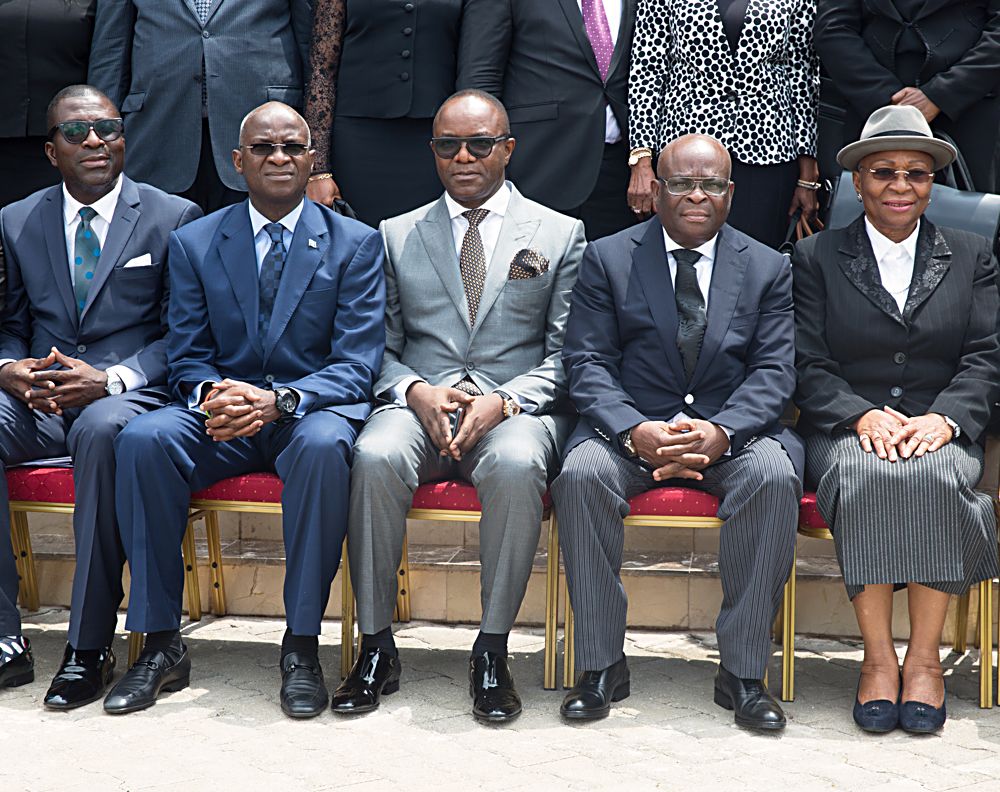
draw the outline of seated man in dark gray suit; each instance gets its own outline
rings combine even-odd
[[[562,472],[552,485],[576,626],[576,661],[583,670],[560,710],[566,718],[591,719],[607,716],[611,703],[629,696],[629,673],[623,653],[627,602],[620,576],[628,499],[662,484],[686,484],[719,496],[721,528],[719,563],[724,598],[716,626],[721,661],[715,683],[715,702],[734,711],[738,725],[762,729],[783,729],[785,715],[760,682],[770,653],[770,630],[793,557],[803,461],[802,441],[778,422],[795,386],[791,274],[787,259],[726,224],[733,188],[729,154],[713,137],[687,135],[669,144],[660,155],[653,195],[657,216],[638,226],[588,245],[574,293],[563,354],[571,397],[582,417],[568,444]]]
[[[352,713],[375,709],[381,695],[399,688],[400,665],[391,630],[406,517],[416,487],[423,482],[459,477],[475,484],[483,509],[480,532],[482,623],[469,666],[474,716],[485,721],[506,721],[522,711],[507,663],[507,638],[525,592],[539,536],[543,494],[573,420],[567,412],[565,378],[560,356],[568,304],[584,243],[583,224],[524,198],[504,177],[514,146],[503,104],[482,91],[462,91],[445,102],[436,115],[432,145],[445,195],[431,204],[383,222],[387,281],[386,350],[374,392],[381,405],[371,414],[356,444],[352,473],[348,535],[351,574],[357,596],[359,627],[364,636],[359,660],[332,700],[334,712]]]
[[[100,698],[114,671],[115,658],[111,648],[122,591],[123,554],[115,516],[113,439],[131,418],[165,404],[166,354],[167,242],[171,231],[202,214],[196,205],[123,176],[125,142],[119,111],[106,96],[91,86],[71,86],[55,96],[47,110],[51,137],[45,146],[47,156],[62,175],[62,182],[6,207],[0,213],[0,237],[6,257],[8,281],[6,308],[0,321],[0,620],[0,688],[30,682],[34,677],[30,648],[22,633],[16,603],[18,580],[10,544],[8,493],[2,467],[69,455],[74,463],[75,507],[73,522],[78,564],[74,578],[68,643],[61,667],[43,701],[52,709],[70,709]]]

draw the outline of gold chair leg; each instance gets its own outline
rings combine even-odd
[[[979,625],[980,665],[980,708],[993,708],[993,671],[992,602],[993,586],[992,579],[980,582],[979,587]]]
[[[206,511],[204,515],[210,565],[210,578],[212,586],[211,598],[213,614],[220,616],[227,614],[227,606],[222,559],[221,540],[218,513],[214,511]]]
[[[341,575],[342,579],[341,668],[341,678],[346,678],[353,666],[355,646],[354,641],[354,628],[355,606],[354,597],[347,552],[347,542],[345,538],[342,551]]]
[[[27,515],[23,512],[11,513],[12,523],[18,533],[19,552],[22,560],[22,577],[24,584],[24,595],[23,606],[30,611],[37,611],[39,607],[39,595],[36,569],[29,530]]]
[[[967,643],[968,621],[970,602],[970,596],[968,591],[957,598],[956,604],[955,623],[955,632],[953,644],[953,649],[956,653],[963,654],[967,651]]]
[[[781,700],[788,702],[794,701],[795,691],[794,686],[795,618],[797,573],[796,568],[797,553],[794,553],[791,570],[785,587],[782,611],[782,681]]]
[[[546,583],[544,662],[543,689],[554,690],[557,686],[557,632],[559,581],[559,547],[557,519],[554,510],[550,512],[547,552]]]
[[[128,637],[128,663],[129,669],[136,662],[144,646],[145,640],[145,634],[140,632],[129,632]]]
[[[410,596],[408,554],[408,540],[404,532],[400,565],[397,572],[397,592],[396,617],[399,622],[411,622],[410,607]]]
[[[575,683],[575,656],[574,633],[574,615],[567,585],[564,578],[563,586],[565,599],[564,649],[564,662],[563,685],[564,689],[571,689]]]
[[[201,600],[193,529],[189,523],[182,542],[182,552],[185,570],[185,585],[187,596],[189,617],[191,621],[199,621],[202,616]]]

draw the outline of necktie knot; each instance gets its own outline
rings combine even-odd
[[[478,209],[467,210],[462,212],[462,216],[466,218],[471,228],[477,228],[480,224],[489,214],[489,210],[480,208]]]
[[[264,227],[270,238],[273,244],[278,244],[282,242],[284,229],[281,223],[269,223]]]
[[[96,210],[88,206],[80,207],[79,215],[84,224],[89,225],[90,223],[97,214]]]
[[[684,248],[680,248],[675,250],[671,251],[675,259],[678,263],[693,266],[701,258],[701,254],[697,251]]]

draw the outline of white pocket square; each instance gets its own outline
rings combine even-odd
[[[151,254],[146,253],[131,259],[125,264],[123,268],[141,267],[150,266],[152,265]]]

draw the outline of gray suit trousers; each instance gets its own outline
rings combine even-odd
[[[525,592],[539,538],[543,496],[549,473],[558,462],[558,448],[544,424],[537,418],[523,413],[498,424],[459,463],[439,455],[412,409],[397,407],[376,412],[368,421],[356,443],[352,468],[348,544],[351,575],[356,595],[359,630],[368,635],[390,627],[397,593],[397,573],[412,495],[419,484],[456,477],[475,485],[483,510],[480,528],[482,631],[489,633],[507,633],[512,627]]]
[[[793,559],[801,484],[783,447],[773,438],[761,438],[733,457],[726,457],[704,470],[701,482],[673,480],[667,484],[693,486],[720,497],[719,517],[724,521],[720,538],[719,563],[724,600],[716,624],[722,666],[740,678],[762,679],[770,653],[770,631]],[[560,540],[565,559],[569,591],[575,614],[576,669],[599,671],[622,658],[626,626],[627,599],[620,577],[624,539],[623,519],[629,514],[628,499],[659,485],[647,469],[623,457],[603,439],[587,439],[571,450],[551,490],[560,526]]]

